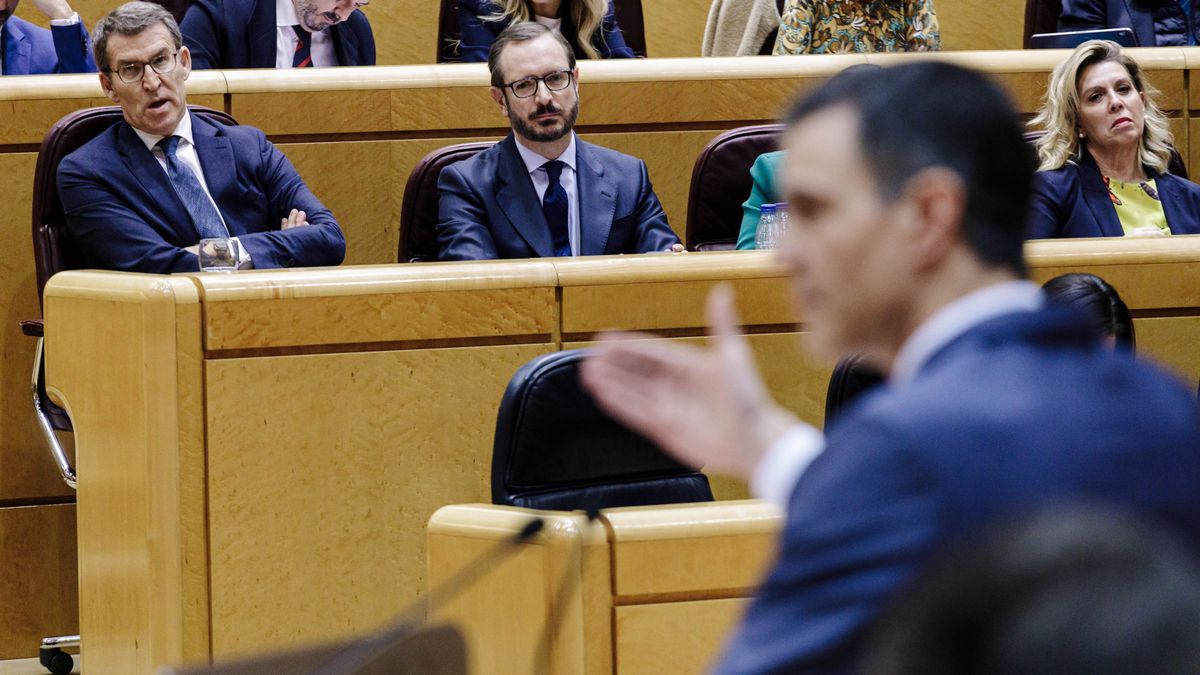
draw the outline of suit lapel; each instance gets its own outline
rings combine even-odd
[[[192,127],[193,137],[208,190],[221,213],[232,237],[244,233],[236,228],[225,205],[237,203],[240,193],[237,188],[235,159],[229,139],[218,127],[196,115],[192,115]]]
[[[3,74],[18,74],[31,74],[31,58],[32,46],[25,32],[18,22],[15,17],[10,17],[3,28],[4,51]]]
[[[1124,231],[1121,225],[1107,187],[1104,183],[1103,177],[1094,161],[1089,154],[1084,153],[1079,162],[1080,179],[1084,198],[1088,207],[1099,227],[1101,236],[1119,237],[1124,235]]]
[[[1164,175],[1157,175],[1155,184],[1160,196],[1160,200],[1168,226],[1171,228],[1173,234],[1183,234],[1188,233],[1180,225],[1194,220],[1194,216],[1190,217],[1186,214],[1187,200],[1179,184],[1169,178],[1164,179]]]
[[[118,149],[127,168],[149,197],[147,201],[153,204],[162,213],[164,224],[175,232],[177,242],[195,242],[196,232],[190,216],[170,181],[165,171],[129,125],[122,121],[118,136]]]
[[[554,249],[548,226],[527,170],[517,151],[515,138],[510,134],[500,145],[496,202],[515,230],[525,241],[527,245],[541,257],[554,257]]]
[[[613,224],[616,202],[617,184],[605,177],[605,166],[592,154],[590,145],[576,138],[576,161],[577,173],[576,188],[579,198],[580,234],[581,238],[580,255],[604,255]]]
[[[275,68],[278,36],[278,28],[276,24],[276,17],[275,4],[272,0],[258,0],[253,11],[253,17],[250,23],[250,67],[257,68]]]

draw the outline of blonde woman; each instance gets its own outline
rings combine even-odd
[[[1029,238],[1125,236],[1158,236],[1200,233],[1200,186],[1168,172],[1172,139],[1167,120],[1154,101],[1155,90],[1146,82],[1138,65],[1114,42],[1094,40],[1082,44],[1053,70],[1041,110],[1031,125],[1045,130],[1036,143],[1040,167],[1035,179]]]
[[[489,49],[500,32],[512,23],[534,21],[544,24],[562,35],[573,47],[577,59],[616,58],[634,58],[635,54],[626,44],[617,24],[611,0],[459,0],[460,45],[459,50],[464,62],[487,62]]]

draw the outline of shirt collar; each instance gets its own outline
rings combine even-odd
[[[300,24],[293,0],[276,0],[276,23],[277,27],[292,27]]]
[[[190,116],[190,112],[185,110],[184,114],[172,135],[179,136],[189,144],[194,145]],[[165,137],[162,136],[150,134],[134,127],[135,132],[150,151]]]
[[[1022,280],[994,284],[964,295],[941,308],[928,319],[904,342],[895,359],[889,381],[898,384],[911,381],[919,370],[936,352],[972,328],[1000,315],[1023,311],[1034,311],[1043,305],[1044,297],[1040,287],[1029,281]]]
[[[531,174],[549,161],[541,155],[523,145],[514,135],[514,141],[520,156],[527,170]],[[575,135],[572,130],[569,144],[556,160],[564,162],[574,172],[576,168],[576,150]]]

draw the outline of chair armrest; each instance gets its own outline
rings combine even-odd
[[[42,319],[35,319],[33,320],[24,320],[18,321],[23,334],[30,337],[41,338],[44,334],[44,324]]]

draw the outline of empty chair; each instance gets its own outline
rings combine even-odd
[[[437,182],[442,169],[449,165],[467,159],[495,144],[491,141],[455,145],[437,149],[430,153],[419,162],[410,175],[403,194],[397,262],[425,262],[438,260],[439,248],[437,240],[438,204]]]
[[[713,497],[706,476],[670,459],[654,443],[622,426],[600,410],[579,384],[578,370],[588,351],[572,350],[543,355],[522,366],[512,378],[504,394],[498,414],[492,461],[492,501],[497,504],[552,510],[596,510],[613,507],[711,501]]]
[[[832,423],[841,417],[855,400],[869,390],[883,383],[885,378],[882,372],[867,363],[863,354],[851,354],[840,359],[832,372],[827,391],[824,419],[824,430],[829,431]]]

